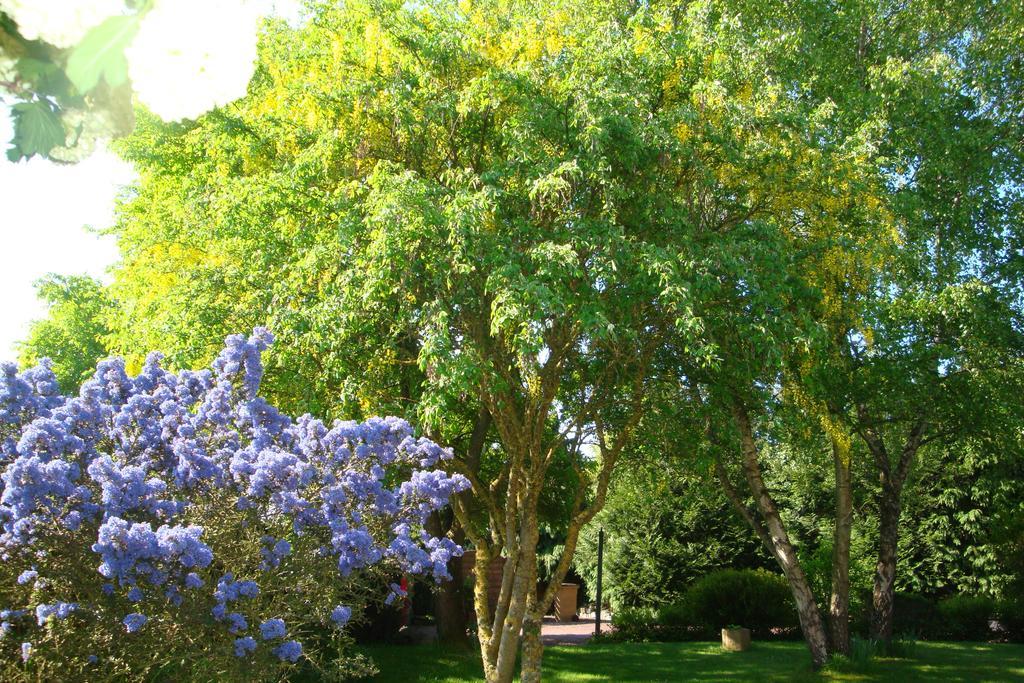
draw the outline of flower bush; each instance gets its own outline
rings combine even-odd
[[[250,337],[232,336],[210,370],[172,373],[161,367],[161,355],[151,354],[138,377],[130,378],[121,359],[104,360],[76,397],[62,397],[47,363],[19,374],[13,364],[0,365],[0,678],[106,679],[115,677],[274,678],[300,660],[330,678],[341,676],[353,662],[337,655],[350,640],[343,630],[369,600],[395,598],[394,576],[404,573],[448,579],[447,562],[463,551],[451,540],[426,534],[424,519],[469,483],[436,467],[451,454],[429,440],[414,437],[408,422],[394,418],[326,424],[308,415],[292,421],[257,395],[262,373],[261,354],[273,340],[267,330],[257,329]]]

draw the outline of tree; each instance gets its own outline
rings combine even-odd
[[[606,530],[602,596],[616,609],[627,607],[657,607],[678,602],[689,586],[707,573],[727,568],[770,568],[772,560],[764,552],[743,521],[736,517],[722,492],[708,485],[708,477],[701,475],[690,454],[674,457],[634,457],[633,453],[614,473],[605,507],[582,534],[574,565],[585,580],[591,598],[595,598],[598,526]]]
[[[141,170],[137,194],[122,206],[117,232],[123,258],[112,291],[120,303],[115,335],[118,349],[167,348],[172,364],[187,366],[208,361],[222,332],[265,321],[283,340],[269,360],[268,388],[284,407],[347,416],[388,406],[429,426],[432,436],[456,450],[458,466],[474,481],[473,495],[460,499],[457,517],[485,563],[488,554],[505,554],[508,586],[493,613],[481,594],[477,604],[486,672],[493,681],[509,678],[520,626],[525,622],[524,678],[540,675],[536,627],[550,594],[529,598],[539,497],[550,491],[555,460],[574,470],[564,563],[572,556],[576,527],[599,509],[616,459],[667,401],[678,401],[710,440],[725,486],[789,578],[816,665],[824,664],[828,648],[825,627],[765,465],[794,430],[812,427],[826,445],[838,488],[833,625],[845,624],[849,591],[844,578],[856,409],[849,398],[861,375],[847,348],[892,333],[877,349],[898,349],[898,326],[883,326],[892,279],[930,244],[899,191],[916,148],[906,133],[918,108],[953,102],[961,84],[945,66],[967,12],[936,18],[935,12],[851,4],[838,14],[818,4],[696,2],[684,5],[567,1],[529,8],[496,0],[482,3],[363,4],[318,8],[305,28],[272,25],[263,37],[257,73],[247,98],[190,123],[167,125],[141,114],[139,129],[119,147]],[[929,133],[939,139],[964,119],[955,115]],[[832,634],[841,652],[846,635]]]
[[[883,640],[892,637],[892,608],[903,491],[915,461],[926,454],[929,444],[953,446],[972,437],[993,443],[1016,440],[1013,430],[1020,420],[1013,397],[1020,392],[1020,356],[1022,348],[1015,315],[980,284],[970,282],[944,287],[931,306],[920,306],[906,325],[887,332],[899,339],[899,347],[872,349],[858,356],[859,390],[854,396],[857,432],[868,446],[879,473],[879,551],[875,582],[872,633]],[[883,395],[875,391],[881,382],[892,388]],[[874,344],[881,346],[878,335]]]
[[[1023,92],[1019,61],[1007,54],[1005,41],[1021,31],[1022,15],[1018,8],[992,8],[983,3],[959,3],[956,8],[922,0],[910,3],[844,4],[841,11],[816,3],[736,3],[754,33],[790,37],[798,45],[771,65],[780,73],[798,74],[802,96],[838,106],[841,126],[852,129],[874,121],[874,160],[884,189],[877,196],[895,236],[881,252],[883,267],[862,269],[848,284],[834,289],[843,315],[829,317],[829,345],[810,367],[799,368],[805,385],[828,424],[839,478],[848,436],[859,434],[879,475],[879,552],[875,592],[875,637],[891,637],[893,583],[902,490],[913,463],[928,441],[966,438],[1005,419],[1000,410],[980,410],[991,401],[1001,407],[1011,394],[1018,354],[1019,271],[1008,257],[1019,243],[1022,190],[1020,117],[1012,113]],[[837,520],[850,498],[837,488]],[[966,328],[962,316],[974,319]]]
[[[194,146],[206,158],[181,182],[182,167],[143,169],[145,192],[125,212],[121,241],[134,270],[122,271],[116,287],[122,297],[147,266],[169,270],[167,261],[147,259],[170,232],[194,241],[195,250],[167,249],[188,264],[171,281],[175,307],[159,291],[143,302],[174,315],[204,315],[203,306],[220,306],[234,314],[249,310],[251,299],[273,298],[254,262],[285,270],[299,240],[322,238],[307,258],[326,248],[343,259],[303,288],[326,286],[332,298],[317,302],[334,313],[324,322],[350,340],[369,330],[376,336],[343,354],[371,356],[381,379],[400,378],[398,389],[379,394],[389,400],[417,399],[416,410],[444,441],[455,441],[468,412],[470,444],[456,455],[456,467],[473,481],[473,498],[455,504],[463,528],[475,546],[479,576],[499,553],[506,558],[501,598],[492,611],[483,581],[478,582],[476,606],[484,666],[489,680],[510,680],[523,633],[523,680],[538,680],[540,667],[540,621],[571,561],[579,530],[601,505],[612,469],[640,413],[654,338],[643,335],[658,322],[654,302],[660,282],[650,269],[652,251],[673,226],[651,221],[658,159],[640,122],[652,102],[633,103],[627,75],[582,62],[581,56],[623,49],[582,24],[579,40],[603,41],[566,51],[565,61],[549,59],[541,39],[570,29],[567,16],[546,27],[526,12],[473,10],[468,24],[453,4],[420,8],[325,7],[309,32],[275,36],[294,51],[319,54],[319,67],[273,60],[265,66],[263,88],[238,115],[212,117],[199,129],[155,132],[168,142],[148,153],[155,159],[202,136],[222,144]],[[554,464],[567,456],[576,466],[564,553],[543,596],[535,593],[539,506]],[[219,197],[211,208],[230,219],[205,223],[203,212],[185,211],[191,190],[203,183]],[[279,231],[256,232],[240,218],[287,208]],[[488,43],[510,39],[534,41],[533,53],[499,52],[487,57]],[[279,96],[308,98],[308,86],[325,89],[299,113],[291,104],[269,105]],[[315,222],[324,199],[335,207],[296,241],[291,225]],[[237,171],[203,177],[230,152]],[[262,155],[237,168],[238,143]],[[186,227],[161,219],[165,207],[189,221]],[[580,449],[588,440],[598,455],[594,461],[581,458]],[[289,145],[298,139],[319,149],[311,155]],[[197,276],[204,262],[216,263],[209,280]],[[189,348],[191,336],[181,335],[172,349]],[[315,201],[312,216],[294,202]],[[267,184],[261,171],[267,166],[278,182]],[[334,366],[339,375],[353,364],[349,359]],[[285,130],[283,139],[273,140],[273,126]],[[225,289],[222,275],[240,277]],[[489,449],[492,429],[501,450]],[[128,222],[136,211],[147,221]],[[266,55],[288,55],[269,46]]]
[[[107,356],[106,338],[110,333],[107,321],[113,306],[102,283],[88,276],[66,276],[51,274],[36,282],[38,297],[48,304],[48,317],[32,323],[26,339],[20,343],[20,364],[24,367],[35,366],[42,358],[50,358],[52,369],[63,392],[74,393],[80,384],[91,376],[98,361]]]
[[[859,319],[837,331],[830,380],[823,383],[834,413],[864,440],[879,475],[879,552],[874,593],[873,636],[886,640],[892,636],[892,604],[901,496],[909,473],[923,446],[934,441],[956,441],[994,429],[1008,417],[1001,406],[1012,405],[1019,363],[1021,325],[1012,301],[1018,284],[1002,268],[1006,249],[1014,243],[1022,196],[1019,122],[994,103],[1021,83],[1010,67],[978,59],[978,51],[1002,30],[984,8],[965,5],[955,12],[934,12],[930,3],[922,3],[914,15],[866,15],[842,34],[850,41],[858,34],[867,95],[834,89],[834,97],[845,108],[858,109],[858,101],[880,110],[887,124],[879,143],[881,171],[889,189],[886,201],[899,234],[886,268],[875,271],[877,278],[857,293]],[[978,72],[1001,74],[996,81],[976,78]],[[903,65],[899,71],[881,67],[896,59]]]
[[[1020,513],[1021,488],[1024,484],[1019,474],[1022,465],[1020,435],[1007,430],[984,436],[961,439],[946,448],[936,444],[913,468],[902,499],[903,516],[898,547],[896,590],[941,598],[952,593],[980,594],[999,599],[1020,573],[1012,553],[1001,546],[1006,529]]]

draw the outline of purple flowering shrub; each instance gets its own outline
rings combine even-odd
[[[301,660],[327,674],[343,672],[346,658],[336,656],[349,640],[344,627],[369,601],[394,599],[393,581],[399,572],[447,580],[447,562],[463,551],[449,539],[432,537],[424,531],[425,516],[446,505],[452,493],[468,488],[468,480],[437,468],[450,454],[429,440],[414,437],[408,422],[395,418],[326,424],[307,415],[293,421],[257,395],[262,373],[261,354],[273,340],[265,329],[256,329],[251,337],[231,336],[210,370],[172,373],[162,368],[160,354],[151,354],[138,377],[128,377],[121,359],[104,360],[76,397],[61,397],[47,363],[19,374],[11,364],[0,365],[0,669],[3,678],[99,679],[149,676],[183,660],[201,663],[187,675],[200,678],[279,678],[281,669]]]

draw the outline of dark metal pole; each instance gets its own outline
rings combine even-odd
[[[604,532],[602,526],[599,530],[597,558],[596,606],[595,615],[595,636],[601,635],[602,589],[602,574],[603,556]]]

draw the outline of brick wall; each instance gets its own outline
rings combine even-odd
[[[489,564],[487,572],[488,590],[489,601],[491,606],[492,612],[496,604],[500,591],[503,571],[506,558],[502,557],[492,558]],[[475,576],[475,551],[468,549],[461,558],[461,563],[462,575],[468,577]]]

